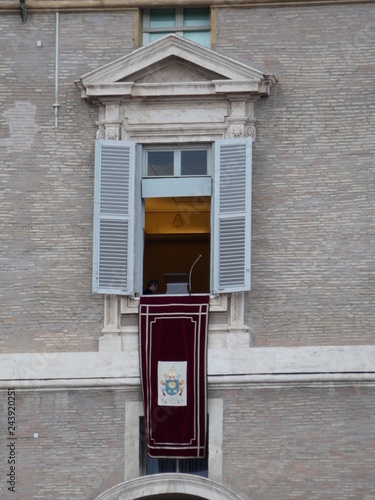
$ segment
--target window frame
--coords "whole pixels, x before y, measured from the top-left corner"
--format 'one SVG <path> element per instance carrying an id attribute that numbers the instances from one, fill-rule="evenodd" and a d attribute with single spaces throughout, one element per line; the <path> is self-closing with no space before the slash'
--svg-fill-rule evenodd
<path id="1" fill-rule="evenodd" d="M 184 473 L 196 476 L 204 477 L 208 478 L 209 466 L 209 431 L 210 427 L 209 420 L 209 414 L 207 412 L 206 452 L 206 456 L 202 458 L 152 458 L 148 456 L 147 450 L 145 424 L 145 417 L 140 415 L 139 420 L 140 445 L 139 449 L 140 471 L 142 476 L 145 476 L 154 474 L 177 473 Z M 162 467 L 165 461 L 166 461 L 169 466 L 173 465 L 174 470 L 169 471 L 147 472 L 147 461 L 150 460 Z M 197 466 L 195 471 L 182 471 L 181 469 L 185 463 L 193 463 Z"/>
<path id="2" fill-rule="evenodd" d="M 208 478 L 221 484 L 223 473 L 223 436 L 224 414 L 224 403 L 222 398 L 208 398 L 207 399 L 208 431 Z M 141 441 L 142 437 L 139 431 L 139 419 L 144 416 L 144 410 L 142 402 L 138 401 L 130 401 L 125 403 L 125 441 L 127 445 L 125 448 L 125 469 L 124 471 L 125 481 L 141 477 L 143 474 L 140 452 Z"/>
<path id="3" fill-rule="evenodd" d="M 203 177 L 212 176 L 213 166 L 212 168 L 213 154 L 213 144 L 197 143 L 198 144 L 190 143 L 174 145 L 163 144 L 151 145 L 142 145 L 142 178 L 150 178 L 154 179 L 159 177 L 170 178 L 176 177 L 180 178 Z M 148 165 L 147 156 L 150 151 L 155 152 L 167 152 L 174 151 L 174 169 L 173 175 L 159 176 L 149 176 L 147 170 Z M 188 150 L 195 151 L 201 151 L 203 150 L 207 152 L 207 170 L 205 174 L 197 175 L 181 175 L 181 153 Z"/>
<path id="4" fill-rule="evenodd" d="M 96 144 L 95 173 L 93 293 L 138 296 L 142 295 L 142 270 L 144 241 L 145 205 L 142 190 L 142 146 L 131 141 L 98 140 Z M 212 182 L 211 211 L 211 250 L 210 273 L 210 295 L 247 291 L 251 290 L 251 188 L 252 166 L 252 138 L 217 139 L 212 143 L 214 147 L 213 170 L 210 179 L 210 190 Z M 119 169 L 126 167 L 128 178 L 124 180 L 129 192 L 134 194 L 132 202 L 128 204 L 129 212 L 126 217 L 120 212 L 110 214 L 111 220 L 117 221 L 125 218 L 129 223 L 127 233 L 121 232 L 101 233 L 101 223 L 107 216 L 102 210 L 102 202 L 111 201 L 111 189 L 115 198 L 120 184 L 117 176 L 112 176 L 112 162 L 102 163 L 102 148 L 125 148 L 131 160 L 115 166 Z M 101 286 L 102 275 L 112 277 L 117 286 Z M 102 167 L 109 169 L 103 181 L 106 198 L 102 198 Z M 101 256 L 110 261 L 106 268 L 101 265 Z M 181 185 L 192 177 L 170 178 L 181 181 Z M 118 279 L 119 269 L 124 278 L 122 283 Z M 179 196 L 175 193 L 170 192 L 168 196 Z M 153 177 L 152 181 L 161 180 Z"/>

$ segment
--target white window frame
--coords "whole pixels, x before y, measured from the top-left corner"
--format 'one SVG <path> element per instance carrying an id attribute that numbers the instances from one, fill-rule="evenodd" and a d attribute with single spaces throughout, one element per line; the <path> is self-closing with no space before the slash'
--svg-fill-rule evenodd
<path id="1" fill-rule="evenodd" d="M 169 7 L 175 9 L 175 26 L 167 27 L 158 27 L 154 28 L 150 26 L 150 10 L 157 10 L 153 8 L 151 9 L 143 9 L 143 24 L 142 28 L 143 38 L 143 45 L 146 45 L 150 43 L 150 33 L 173 33 L 180 36 L 184 37 L 184 32 L 194 31 L 198 31 L 207 32 L 211 40 L 211 13 L 209 7 L 209 24 L 205 25 L 189 26 L 184 26 L 184 7 L 176 7 Z M 167 9 L 167 7 L 163 7 L 159 10 Z"/>
<path id="2" fill-rule="evenodd" d="M 212 144 L 201 144 L 197 144 L 175 145 L 161 145 L 145 146 L 142 148 L 143 154 L 143 165 L 142 174 L 143 178 L 151 177 L 153 179 L 159 176 L 148 176 L 147 171 L 147 156 L 148 152 L 160 151 L 161 152 L 167 152 L 174 151 L 174 171 L 173 176 L 167 176 L 170 177 L 202 177 L 204 176 L 188 176 L 190 175 L 182 176 L 181 173 L 181 152 L 189 150 L 195 151 L 199 151 L 204 150 L 207 152 L 207 169 L 206 176 L 212 176 Z"/>
<path id="3" fill-rule="evenodd" d="M 211 196 L 212 192 L 212 145 L 187 144 L 186 146 L 174 146 L 162 145 L 139 147 L 138 151 L 142 150 L 142 198 L 153 198 L 170 197 L 172 192 L 174 197 L 185 197 L 190 196 L 194 197 Z M 147 176 L 148 161 L 147 155 L 149 151 L 159 151 L 174 152 L 174 173 L 170 176 Z M 205 175 L 181 175 L 181 152 L 188 150 L 205 150 L 207 153 L 207 171 Z"/>

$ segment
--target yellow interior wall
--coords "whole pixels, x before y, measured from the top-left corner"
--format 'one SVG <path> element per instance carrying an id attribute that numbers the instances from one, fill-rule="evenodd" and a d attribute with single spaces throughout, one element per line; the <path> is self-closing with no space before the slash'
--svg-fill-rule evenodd
<path id="1" fill-rule="evenodd" d="M 210 289 L 210 198 L 158 198 L 146 200 L 144 261 L 143 276 L 144 281 L 143 288 L 147 286 L 148 279 L 156 279 L 160 285 L 157 293 L 162 294 L 166 293 L 165 273 L 186 273 L 189 280 L 190 270 L 198 256 L 202 255 L 192 271 L 191 288 L 191 293 L 208 293 Z"/>

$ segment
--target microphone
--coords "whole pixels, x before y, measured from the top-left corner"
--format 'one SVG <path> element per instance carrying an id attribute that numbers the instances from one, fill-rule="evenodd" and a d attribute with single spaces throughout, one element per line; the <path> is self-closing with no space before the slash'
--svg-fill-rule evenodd
<path id="1" fill-rule="evenodd" d="M 192 271 L 195 265 L 202 256 L 201 254 L 200 254 L 191 267 L 189 277 L 189 292 L 191 295 L 191 279 Z"/>

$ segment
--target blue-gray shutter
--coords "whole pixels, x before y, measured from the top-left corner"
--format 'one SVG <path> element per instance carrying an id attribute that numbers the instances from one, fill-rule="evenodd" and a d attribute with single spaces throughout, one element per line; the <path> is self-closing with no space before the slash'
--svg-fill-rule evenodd
<path id="1" fill-rule="evenodd" d="M 251 192 L 252 170 L 252 139 L 230 139 L 215 141 L 215 153 L 213 205 L 213 225 L 214 229 L 212 254 L 213 258 L 213 283 L 214 293 L 222 293 L 244 291 L 250 290 L 251 286 Z"/>
<path id="2" fill-rule="evenodd" d="M 93 291 L 97 293 L 127 295 L 133 294 L 134 269 L 134 194 L 135 160 L 135 143 L 130 142 L 101 140 L 96 142 L 95 159 L 95 188 L 93 274 Z"/>

